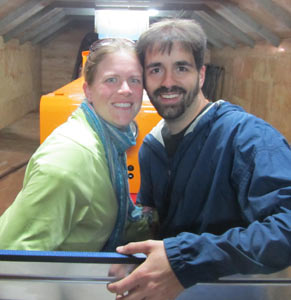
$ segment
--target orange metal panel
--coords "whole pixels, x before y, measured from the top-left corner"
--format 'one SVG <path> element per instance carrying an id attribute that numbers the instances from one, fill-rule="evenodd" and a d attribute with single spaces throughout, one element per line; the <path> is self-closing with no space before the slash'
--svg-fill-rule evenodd
<path id="1" fill-rule="evenodd" d="M 50 93 L 41 97 L 40 106 L 40 142 L 42 143 L 49 134 L 57 127 L 66 121 L 71 114 L 80 104 L 84 98 L 84 95 L 82 87 L 83 83 L 83 78 L 79 78 L 52 93 Z"/>

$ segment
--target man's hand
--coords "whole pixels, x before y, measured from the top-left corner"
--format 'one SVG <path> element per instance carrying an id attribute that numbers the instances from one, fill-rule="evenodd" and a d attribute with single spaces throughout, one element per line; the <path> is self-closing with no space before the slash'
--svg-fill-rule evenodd
<path id="1" fill-rule="evenodd" d="M 130 254 L 143 253 L 147 255 L 147 259 L 127 277 L 117 282 L 108 285 L 108 290 L 113 293 L 116 293 L 118 300 L 166 300 L 173 300 L 183 291 L 183 287 L 176 277 L 170 266 L 165 250 L 163 241 L 155 241 L 149 240 L 144 242 L 133 243 L 117 248 L 117 251 L 122 254 Z"/>

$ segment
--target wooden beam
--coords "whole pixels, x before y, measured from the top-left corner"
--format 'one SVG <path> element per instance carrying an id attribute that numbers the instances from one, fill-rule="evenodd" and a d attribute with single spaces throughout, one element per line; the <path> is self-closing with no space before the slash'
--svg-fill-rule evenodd
<path id="1" fill-rule="evenodd" d="M 63 17 L 66 15 L 79 16 L 95 16 L 95 10 L 91 8 L 64 8 L 66 9 L 59 8 L 55 8 L 51 6 L 48 6 L 37 14 L 33 16 L 6 34 L 4 36 L 4 41 L 6 42 L 12 38 L 26 31 L 26 32 L 30 32 L 25 34 L 20 38 L 20 42 L 23 43 L 29 40 L 34 36 L 37 35 L 40 30 L 44 27 L 46 27 L 46 23 L 55 18 L 56 15 L 59 15 Z M 29 31 L 29 27 L 30 28 L 34 29 Z"/>
<path id="2" fill-rule="evenodd" d="M 222 29 L 230 34 L 243 43 L 253 48 L 255 44 L 255 41 L 245 33 L 239 29 L 230 22 L 223 17 L 217 14 L 214 10 L 209 7 L 205 6 L 203 10 L 204 13 L 208 15 L 216 21 Z"/>
<path id="3" fill-rule="evenodd" d="M 59 30 L 63 28 L 69 24 L 72 20 L 71 18 L 65 17 L 60 21 L 51 25 L 49 28 L 38 33 L 31 41 L 32 44 L 35 45 L 41 42 L 46 39 L 53 34 Z"/>
<path id="4" fill-rule="evenodd" d="M 61 10 L 61 8 L 54 8 L 50 6 L 47 6 L 42 10 L 14 28 L 8 32 L 3 36 L 4 42 L 6 42 L 13 38 L 18 37 L 19 37 L 19 33 L 20 34 L 27 30 L 31 27 L 36 26 L 34 25 L 38 23 L 40 24 L 51 18 Z"/>
<path id="5" fill-rule="evenodd" d="M 45 7 L 46 5 L 47 0 L 31 0 L 27 2 L 26 2 L 21 6 L 17 8 L 11 13 L 9 14 L 1 20 L 0 21 L 0 35 L 2 35 L 13 29 L 16 26 L 20 24 L 33 15 Z"/>
<path id="6" fill-rule="evenodd" d="M 65 14 L 63 10 L 62 10 L 45 22 L 38 26 L 36 26 L 32 29 L 31 29 L 22 36 L 20 40 L 20 44 L 22 44 L 33 39 L 34 38 L 41 32 L 44 31 L 49 30 L 50 27 L 62 21 L 62 20 L 65 16 Z"/>
<path id="7" fill-rule="evenodd" d="M 211 44 L 213 46 L 217 48 L 222 49 L 223 47 L 223 46 L 220 41 L 217 40 L 216 37 L 213 36 L 211 32 L 207 32 L 207 30 L 205 30 L 205 32 L 207 36 L 207 42 Z"/>
<path id="8" fill-rule="evenodd" d="M 280 43 L 280 38 L 262 25 L 263 24 L 259 24 L 252 18 L 238 7 L 228 1 L 225 1 L 221 6 L 216 8 L 216 12 L 224 17 L 236 26 L 242 30 L 245 30 L 246 27 L 258 34 L 260 36 L 267 40 L 273 45 L 277 47 Z"/>
<path id="9" fill-rule="evenodd" d="M 38 37 L 38 39 L 34 39 L 33 44 L 39 44 L 40 46 L 44 46 L 48 44 L 49 42 L 53 40 L 59 35 L 69 29 L 67 28 L 71 26 L 72 26 L 76 23 L 82 22 L 82 25 L 84 22 L 88 22 L 88 24 L 92 25 L 92 31 L 94 31 L 94 17 L 93 19 L 90 15 L 88 18 L 88 16 L 85 18 L 76 17 L 78 18 L 72 18 L 71 22 L 57 30 L 53 32 L 52 32 L 47 36 L 45 36 L 41 38 L 41 36 Z"/>
<path id="10" fill-rule="evenodd" d="M 192 12 L 192 18 L 193 18 L 199 22 L 203 27 L 203 28 L 207 29 L 208 34 L 210 31 L 212 34 L 212 36 L 216 37 L 217 40 L 221 41 L 226 45 L 230 46 L 233 48 L 237 47 L 236 46 L 236 43 L 229 34 L 226 33 L 220 28 L 219 24 L 218 24 L 209 18 L 207 18 L 207 16 L 199 14 L 199 11 L 195 12 Z"/>
<path id="11" fill-rule="evenodd" d="M 32 42 L 33 45 L 39 45 L 43 47 L 43 46 L 47 45 L 50 41 L 54 40 L 57 36 L 67 31 L 68 29 L 68 27 L 70 27 L 73 21 L 72 19 L 71 22 L 70 22 L 59 29 L 55 30 L 57 31 L 51 32 L 47 37 L 46 35 L 42 36 L 41 35 L 37 38 L 35 38 Z M 39 38 L 40 40 L 37 39 Z"/>
<path id="12" fill-rule="evenodd" d="M 217 36 L 214 35 L 212 30 L 203 20 L 199 20 L 199 18 L 195 21 L 198 21 L 202 27 L 207 37 L 207 42 L 214 47 L 221 48 L 223 48 L 223 45 L 220 40 L 217 39 Z M 193 11 L 186 10 L 180 12 L 180 18 L 189 19 L 194 19 L 193 15 Z"/>
<path id="13" fill-rule="evenodd" d="M 271 0 L 254 0 L 260 5 L 267 11 L 276 18 L 276 20 L 284 25 L 288 28 L 291 28 L 291 13 L 285 9 L 275 3 Z"/>
<path id="14" fill-rule="evenodd" d="M 66 30 L 69 25 L 70 27 L 72 23 L 77 22 L 85 22 L 89 21 L 92 25 L 92 30 L 94 30 L 94 18 L 91 17 L 93 16 L 89 16 L 83 17 L 85 16 L 76 17 L 72 17 L 66 16 L 62 21 L 57 24 L 56 24 L 49 29 L 38 34 L 31 42 L 35 45 L 35 44 L 39 44 L 43 45 L 45 44 L 58 35 Z"/>

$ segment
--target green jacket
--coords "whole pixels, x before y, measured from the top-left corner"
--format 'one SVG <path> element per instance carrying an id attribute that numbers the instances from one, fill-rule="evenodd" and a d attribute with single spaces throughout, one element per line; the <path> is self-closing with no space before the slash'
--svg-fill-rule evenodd
<path id="1" fill-rule="evenodd" d="M 77 109 L 66 123 L 57 128 L 44 142 L 33 155 L 28 164 L 22 189 L 13 203 L 0 218 L 0 249 L 35 250 L 96 251 L 100 251 L 109 237 L 114 227 L 118 209 L 118 205 L 110 178 L 104 149 L 99 137 L 87 122 L 82 110 Z M 135 236 L 139 236 L 139 239 L 147 238 L 148 231 L 145 223 L 141 221 L 140 226 L 135 225 L 128 230 L 130 236 L 124 240 L 135 240 Z"/>

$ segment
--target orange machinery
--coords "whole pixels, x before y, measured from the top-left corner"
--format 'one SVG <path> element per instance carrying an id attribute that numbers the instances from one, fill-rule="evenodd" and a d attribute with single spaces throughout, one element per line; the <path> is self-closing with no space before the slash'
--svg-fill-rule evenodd
<path id="1" fill-rule="evenodd" d="M 71 114 L 80 104 L 84 98 L 84 95 L 82 87 L 84 79 L 85 78 L 81 77 L 51 93 L 42 96 L 40 104 L 40 142 L 42 143 L 49 134 L 58 126 L 65 122 Z M 136 146 L 130 148 L 127 154 L 128 171 L 130 192 L 134 200 L 139 189 L 140 181 L 140 171 L 138 161 L 138 151 L 145 136 L 158 122 L 160 118 L 153 106 L 152 106 L 145 93 L 144 96 L 143 103 L 139 113 L 135 119 L 138 125 L 139 131 Z"/>

